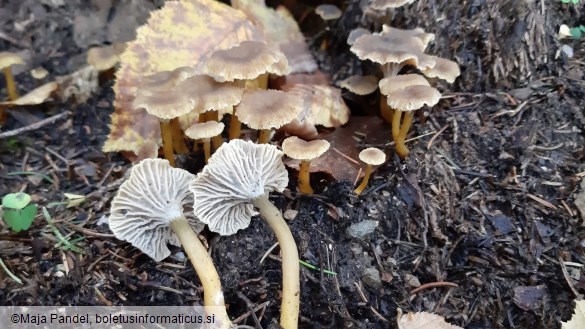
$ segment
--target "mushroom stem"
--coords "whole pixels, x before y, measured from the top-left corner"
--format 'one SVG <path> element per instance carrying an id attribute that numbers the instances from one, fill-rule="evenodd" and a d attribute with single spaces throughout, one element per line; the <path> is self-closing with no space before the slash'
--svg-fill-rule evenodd
<path id="1" fill-rule="evenodd" d="M 230 125 L 229 136 L 229 140 L 237 139 L 240 138 L 241 132 L 241 123 L 236 115 L 236 108 L 234 108 L 234 110 L 231 116 Z"/>
<path id="2" fill-rule="evenodd" d="M 219 116 L 218 111 L 214 110 L 209 110 L 211 111 L 206 112 L 206 121 L 218 121 Z"/>
<path id="3" fill-rule="evenodd" d="M 185 154 L 189 153 L 189 150 L 185 142 L 180 124 L 178 118 L 170 119 L 171 133 L 172 131 L 173 146 L 175 153 L 180 154 Z"/>
<path id="4" fill-rule="evenodd" d="M 19 98 L 19 94 L 17 90 L 13 75 L 10 67 L 5 67 L 3 70 L 5 76 L 7 89 L 8 90 L 9 100 L 13 101 Z"/>
<path id="5" fill-rule="evenodd" d="M 264 144 L 268 143 L 270 139 L 271 129 L 261 129 L 259 135 L 257 143 L 260 144 Z"/>
<path id="6" fill-rule="evenodd" d="M 163 146 L 163 152 L 165 157 L 169 162 L 172 167 L 175 167 L 175 163 L 173 149 L 173 140 L 170 122 L 167 120 L 160 120 L 160 129 Z"/>
<path id="7" fill-rule="evenodd" d="M 403 159 L 408 155 L 408 150 L 405 145 L 403 140 L 400 139 L 400 130 L 401 132 L 400 125 L 401 121 L 403 112 L 395 109 L 392 122 L 392 136 L 395 142 L 395 146 L 397 154 Z"/>
<path id="8" fill-rule="evenodd" d="M 204 139 L 203 142 L 204 154 L 205 160 L 206 165 L 211 155 L 211 150 L 210 139 Z"/>
<path id="9" fill-rule="evenodd" d="M 232 325 L 225 307 L 225 303 L 220 279 L 212 260 L 207 251 L 197 236 L 184 217 L 180 217 L 170 222 L 171 229 L 177 236 L 189 258 L 202 284 L 204 292 L 204 303 L 207 314 L 215 314 L 216 328 L 228 328 Z"/>
<path id="10" fill-rule="evenodd" d="M 306 160 L 301 160 L 299 170 L 299 191 L 304 194 L 313 194 L 314 192 L 310 185 L 310 161 Z"/>
<path id="11" fill-rule="evenodd" d="M 213 149 L 216 150 L 223 144 L 223 138 L 221 134 L 218 135 L 211 138 L 211 141 L 213 145 Z"/>
<path id="12" fill-rule="evenodd" d="M 271 203 L 265 195 L 253 200 L 252 204 L 259 209 L 260 214 L 272 229 L 275 234 L 281 250 L 282 260 L 282 270 L 283 282 L 282 287 L 283 291 L 281 307 L 281 312 L 280 325 L 285 329 L 292 329 L 298 327 L 298 321 L 300 305 L 300 273 L 299 258 L 296 243 L 288 226 L 282 216 L 281 211 Z"/>
<path id="13" fill-rule="evenodd" d="M 356 195 L 360 195 L 363 191 L 367 185 L 371 174 L 372 169 L 372 165 L 368 164 L 366 168 L 364 177 L 360 185 L 354 191 Z"/>
<path id="14" fill-rule="evenodd" d="M 391 124 L 392 124 L 393 120 L 392 119 L 395 111 L 388 105 L 387 101 L 387 97 L 383 94 L 381 94 L 380 101 L 380 109 L 381 115 L 385 121 Z"/>
<path id="15" fill-rule="evenodd" d="M 401 158 L 404 159 L 408 156 L 409 152 L 409 151 L 405 144 L 406 136 L 412 124 L 412 113 L 410 112 L 406 112 L 402 120 L 402 124 L 399 132 L 399 136 L 398 138 L 400 142 L 401 146 L 401 150 L 398 152 L 398 147 L 397 147 L 397 151 L 398 153 Z M 398 140 L 397 142 L 397 146 L 398 146 Z"/>

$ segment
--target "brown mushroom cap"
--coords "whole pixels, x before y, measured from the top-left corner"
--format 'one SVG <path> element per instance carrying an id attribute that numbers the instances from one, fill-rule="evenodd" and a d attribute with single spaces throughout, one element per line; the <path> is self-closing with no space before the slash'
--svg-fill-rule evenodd
<path id="1" fill-rule="evenodd" d="M 371 0 L 370 5 L 371 8 L 375 10 L 379 10 L 380 11 L 393 8 L 397 8 L 410 3 L 414 2 L 416 0 Z"/>
<path id="2" fill-rule="evenodd" d="M 367 95 L 373 93 L 378 87 L 378 79 L 374 76 L 370 75 L 364 76 L 358 75 L 354 75 L 341 81 L 339 85 L 343 88 L 347 89 L 353 93 L 359 95 Z"/>
<path id="3" fill-rule="evenodd" d="M 284 153 L 288 156 L 294 159 L 299 160 L 311 160 L 319 157 L 329 149 L 330 145 L 329 141 L 323 140 L 319 140 L 305 141 L 295 136 L 292 136 L 285 139 L 282 143 L 282 148 Z"/>
<path id="4" fill-rule="evenodd" d="M 194 103 L 188 94 L 176 86 L 192 75 L 194 70 L 187 68 L 180 68 L 173 71 L 164 71 L 144 78 L 140 81 L 133 104 L 133 108 L 143 108 L 150 114 L 162 119 L 172 119 L 188 113 L 192 111 Z"/>
<path id="5" fill-rule="evenodd" d="M 39 80 L 44 79 L 47 75 L 48 77 L 49 72 L 45 69 L 42 67 L 40 66 L 31 70 L 30 71 L 31 76 L 35 79 Z"/>
<path id="6" fill-rule="evenodd" d="M 421 108 L 425 105 L 432 106 L 436 105 L 440 99 L 441 95 L 439 91 L 433 87 L 421 85 L 414 85 L 416 86 L 411 86 L 398 90 L 392 92 L 387 95 L 387 102 L 389 106 L 397 110 L 404 111 L 413 111 Z"/>
<path id="7" fill-rule="evenodd" d="M 426 33 L 423 29 L 418 27 L 414 29 L 401 29 L 392 27 L 388 25 L 384 24 L 382 27 L 383 29 L 380 35 L 385 36 L 406 36 L 408 37 L 413 36 L 419 38 L 426 48 L 429 43 L 434 40 L 435 35 L 432 33 Z"/>
<path id="8" fill-rule="evenodd" d="M 368 30 L 362 27 L 354 29 L 349 33 L 347 41 L 348 45 L 353 45 L 357 39 L 364 35 L 369 35 L 372 33 Z"/>
<path id="9" fill-rule="evenodd" d="M 197 123 L 188 128 L 184 133 L 188 137 L 195 140 L 200 139 L 208 139 L 221 134 L 225 127 L 223 123 L 215 121 L 209 121 L 202 123 Z"/>
<path id="10" fill-rule="evenodd" d="M 370 60 L 379 64 L 396 63 L 401 63 L 412 60 L 412 64 L 418 66 L 419 58 L 423 57 L 422 53 L 425 47 L 423 43 L 418 37 L 410 36 L 383 36 L 379 34 L 362 35 L 355 41 L 350 50 L 363 60 Z"/>
<path id="11" fill-rule="evenodd" d="M 360 160 L 367 164 L 371 165 L 375 165 L 375 166 L 383 164 L 386 160 L 386 156 L 384 152 L 377 148 L 376 148 L 370 147 L 372 148 L 367 148 L 363 150 L 359 153 L 359 156 Z"/>
<path id="12" fill-rule="evenodd" d="M 387 77 L 380 80 L 379 83 L 380 92 L 384 95 L 387 95 L 392 92 L 411 86 L 416 85 L 420 85 L 429 86 L 429 83 L 427 79 L 421 75 L 417 74 L 406 74 L 400 75 Z"/>
<path id="13" fill-rule="evenodd" d="M 87 62 L 98 71 L 105 71 L 110 69 L 114 67 L 120 60 L 118 50 L 112 45 L 107 46 L 99 47 L 93 47 L 88 50 L 87 55 Z"/>
<path id="14" fill-rule="evenodd" d="M 321 4 L 315 8 L 315 13 L 320 16 L 323 20 L 334 20 L 339 18 L 342 14 L 342 12 L 337 6 L 329 4 Z"/>
<path id="15" fill-rule="evenodd" d="M 302 99 L 289 95 L 283 91 L 275 90 L 269 90 L 258 89 L 245 92 L 240 103 L 237 107 L 237 115 L 240 121 L 254 129 L 265 129 L 278 128 L 294 120 L 302 109 Z"/>
<path id="16" fill-rule="evenodd" d="M 436 77 L 444 80 L 452 84 L 460 74 L 460 70 L 458 65 L 456 62 L 443 58 L 435 57 L 435 65 L 431 68 L 429 68 L 422 70 L 423 74 L 429 77 Z"/>
<path id="17" fill-rule="evenodd" d="M 197 75 L 184 80 L 177 86 L 180 91 L 189 96 L 193 103 L 192 107 L 194 111 L 200 113 L 212 110 L 219 110 L 230 109 L 241 101 L 244 89 L 231 82 L 219 83 L 209 76 Z"/>
<path id="18" fill-rule="evenodd" d="M 278 75 L 285 75 L 289 73 L 290 69 L 287 59 L 277 46 L 273 45 L 269 45 L 263 42 L 255 41 L 244 41 L 237 46 L 224 50 L 215 51 L 203 64 L 203 72 L 220 82 L 239 80 L 249 80 L 254 79 L 262 74 L 267 73 Z"/>
<path id="19" fill-rule="evenodd" d="M 15 53 L 7 52 L 0 52 L 0 69 L 3 69 L 10 66 L 18 64 L 24 64 L 22 57 Z"/>

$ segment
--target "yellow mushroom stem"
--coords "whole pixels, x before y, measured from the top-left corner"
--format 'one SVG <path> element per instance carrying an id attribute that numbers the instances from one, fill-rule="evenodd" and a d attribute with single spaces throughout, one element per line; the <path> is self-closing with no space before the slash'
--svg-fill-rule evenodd
<path id="1" fill-rule="evenodd" d="M 360 185 L 355 189 L 355 193 L 356 195 L 360 195 L 363 191 L 367 185 L 371 174 L 372 169 L 372 165 L 368 164 L 367 165 L 365 172 L 364 177 Z"/>
<path id="2" fill-rule="evenodd" d="M 271 129 L 261 129 L 259 135 L 257 143 L 260 144 L 265 144 L 269 142 L 271 133 Z"/>
<path id="3" fill-rule="evenodd" d="M 296 243 L 288 226 L 282 216 L 281 211 L 271 203 L 265 195 L 253 200 L 252 204 L 257 207 L 261 215 L 271 228 L 275 234 L 281 250 L 282 262 L 282 274 L 283 278 L 280 326 L 285 329 L 296 329 L 298 326 L 298 321 L 300 305 L 300 274 L 299 258 Z"/>
<path id="4" fill-rule="evenodd" d="M 175 118 L 170 120 L 171 131 L 172 131 L 173 146 L 175 153 L 180 154 L 185 154 L 189 153 L 189 150 L 185 142 L 183 134 L 178 118 Z"/>
<path id="5" fill-rule="evenodd" d="M 310 160 L 301 160 L 299 168 L 299 177 L 298 181 L 299 185 L 299 191 L 303 194 L 313 194 L 314 192 L 310 184 Z"/>
<path id="6" fill-rule="evenodd" d="M 387 96 L 381 94 L 380 101 L 380 111 L 381 115 L 385 121 L 391 124 L 392 124 L 393 120 L 392 119 L 395 111 L 388 105 L 387 100 Z"/>
<path id="7" fill-rule="evenodd" d="M 170 222 L 171 229 L 177 236 L 189 258 L 201 282 L 204 292 L 204 306 L 208 315 L 215 314 L 215 319 L 214 328 L 230 328 L 231 322 L 227 313 L 219 275 L 217 272 L 212 259 L 199 239 L 184 217 L 180 217 Z"/>
<path id="8" fill-rule="evenodd" d="M 231 116 L 229 134 L 229 140 L 237 139 L 240 138 L 241 132 L 241 123 L 237 117 L 236 113 L 236 109 L 235 107 Z"/>
<path id="9" fill-rule="evenodd" d="M 9 100 L 13 101 L 19 98 L 19 94 L 17 90 L 13 75 L 10 67 L 5 67 L 3 70 L 5 76 L 7 89 L 8 91 Z"/>
<path id="10" fill-rule="evenodd" d="M 219 121 L 219 116 L 218 111 L 214 110 L 211 110 L 206 112 L 206 121 Z"/>
<path id="11" fill-rule="evenodd" d="M 407 113 L 404 118 L 404 123 L 403 121 L 401 129 L 400 125 L 402 118 L 403 111 L 395 110 L 392 121 L 392 135 L 395 145 L 396 151 L 400 158 L 405 159 L 408 155 L 410 151 L 406 148 L 405 141 L 405 137 L 408 130 L 412 122 L 412 117 L 410 113 Z"/>
<path id="12" fill-rule="evenodd" d="M 175 167 L 175 163 L 173 149 L 173 140 L 171 126 L 169 120 L 160 120 L 160 129 L 163 146 L 163 152 L 165 157 L 169 162 L 172 167 Z"/>
<path id="13" fill-rule="evenodd" d="M 207 112 L 202 112 L 204 113 L 200 113 L 198 119 L 198 123 L 203 123 L 207 121 Z"/>
<path id="14" fill-rule="evenodd" d="M 210 139 L 208 138 L 204 139 L 203 140 L 203 145 L 204 151 L 205 163 L 207 164 L 209 159 L 211 155 L 211 146 Z"/>

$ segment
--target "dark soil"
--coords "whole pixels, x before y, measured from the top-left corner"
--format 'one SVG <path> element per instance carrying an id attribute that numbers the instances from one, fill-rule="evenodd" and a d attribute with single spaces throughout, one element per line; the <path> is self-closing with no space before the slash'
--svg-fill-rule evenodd
<path id="1" fill-rule="evenodd" d="M 572 26 L 583 23 L 579 8 L 555 2 L 484 1 L 446 2 L 420 0 L 393 14 L 392 26 L 413 28 L 418 25 L 437 36 L 427 52 L 456 60 L 463 72 L 454 85 L 440 85 L 445 97 L 422 121 L 417 120 L 410 137 L 427 135 L 408 143 L 411 153 L 405 162 L 394 157 L 393 145 L 383 145 L 391 160 L 377 170 L 369 187 L 359 198 L 353 193 L 353 182 L 313 179 L 318 192 L 313 196 L 297 196 L 294 177 L 283 195 L 272 195 L 272 200 L 287 216 L 303 260 L 319 268 L 336 272 L 336 276 L 302 266 L 301 325 L 307 328 L 395 328 L 396 311 L 430 311 L 444 316 L 449 322 L 466 328 L 557 328 L 573 314 L 574 299 L 585 294 L 585 267 L 573 265 L 585 264 L 583 219 L 572 202 L 585 171 L 585 102 L 583 50 L 579 41 L 562 41 L 574 48 L 574 58 L 559 54 L 558 26 L 564 22 Z M 24 283 L 20 286 L 0 270 L 0 305 L 189 305 L 202 303 L 201 289 L 196 274 L 180 248 L 174 248 L 172 256 L 158 264 L 128 244 L 116 240 L 104 223 L 109 213 L 109 204 L 131 163 L 119 154 L 103 154 L 100 149 L 107 136 L 113 97 L 112 81 L 104 78 L 100 87 L 86 102 L 58 101 L 31 108 L 12 108 L 0 134 L 69 110 L 68 116 L 42 128 L 0 140 L 0 195 L 20 191 L 28 192 L 39 206 L 46 206 L 62 234 L 74 238 L 84 254 L 56 247 L 57 239 L 40 213 L 30 230 L 16 234 L 0 226 L 0 258 Z M 21 94 L 36 86 L 27 71 L 41 65 L 50 72 L 46 81 L 75 72 L 83 63 L 88 46 L 130 40 L 107 28 L 132 12 L 130 31 L 146 19 L 148 10 L 161 5 L 160 1 L 66 1 L 0 0 L 0 51 L 15 51 L 27 56 L 27 67 L 15 73 Z M 263 328 L 272 325 L 279 316 L 281 270 L 278 247 L 267 254 L 276 239 L 259 217 L 248 229 L 226 238 L 203 232 L 222 278 L 230 316 L 241 324 L 254 325 L 251 307 Z M 310 11 L 313 2 L 283 1 L 296 16 L 311 43 L 323 71 L 330 73 L 335 81 L 353 74 L 374 72 L 375 66 L 360 62 L 349 51 L 345 41 L 350 30 L 358 26 L 379 30 L 382 21 L 363 14 L 359 2 L 345 3 L 344 17 L 327 28 Z M 376 221 L 376 230 L 358 237 L 349 235 L 348 228 L 365 220 Z M 356 116 L 369 112 L 362 106 L 372 100 L 347 94 L 347 100 Z M 86 31 L 75 26 L 76 18 L 93 16 L 105 18 Z M 87 196 L 85 202 L 67 209 L 64 192 Z M 0 98 L 7 96 L 3 80 L 0 84 Z M 330 44 L 324 51 L 319 47 L 326 38 Z M 143 9 L 132 11 L 125 7 L 129 4 Z"/>

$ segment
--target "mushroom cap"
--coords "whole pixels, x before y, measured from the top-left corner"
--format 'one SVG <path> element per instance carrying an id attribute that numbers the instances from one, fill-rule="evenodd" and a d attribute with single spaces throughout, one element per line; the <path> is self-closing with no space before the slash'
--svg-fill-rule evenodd
<path id="1" fill-rule="evenodd" d="M 171 71 L 164 71 L 142 78 L 137 89 L 136 96 L 133 103 L 133 108 L 144 108 L 148 113 L 157 117 L 162 120 L 171 119 L 184 115 L 192 111 L 194 106 L 194 102 L 188 94 L 178 87 L 182 82 L 194 74 L 194 69 L 184 67 Z"/>
<path id="2" fill-rule="evenodd" d="M 396 63 L 401 63 L 411 61 L 413 65 L 419 67 L 419 62 L 425 47 L 420 38 L 413 36 L 385 36 L 378 34 L 367 34 L 360 37 L 355 41 L 350 50 L 363 60 L 370 60 L 379 64 Z"/>
<path id="3" fill-rule="evenodd" d="M 87 55 L 87 62 L 98 71 L 105 71 L 110 69 L 116 65 L 120 61 L 119 52 L 115 49 L 113 45 L 98 47 L 93 47 L 88 50 Z"/>
<path id="4" fill-rule="evenodd" d="M 384 78 L 379 81 L 379 85 L 380 91 L 383 95 L 387 95 L 392 92 L 408 87 L 408 86 L 419 85 L 429 86 L 429 83 L 427 79 L 421 75 L 417 74 L 405 74 L 403 75 L 391 76 Z"/>
<path id="5" fill-rule="evenodd" d="M 287 59 L 277 46 L 258 41 L 244 41 L 238 45 L 229 49 L 215 51 L 203 64 L 203 73 L 211 76 L 219 82 L 239 80 L 249 80 L 254 79 L 262 74 L 267 73 L 278 75 L 285 75 L 289 73 L 290 69 Z"/>
<path id="6" fill-rule="evenodd" d="M 353 75 L 346 79 L 341 81 L 339 85 L 343 88 L 347 89 L 351 92 L 358 95 L 367 95 L 373 93 L 378 87 L 378 80 L 375 76 L 369 75 L 365 76 L 357 75 Z"/>
<path id="7" fill-rule="evenodd" d="M 323 140 L 318 140 L 306 141 L 299 138 L 295 136 L 292 136 L 285 139 L 282 143 L 282 148 L 285 154 L 291 158 L 298 160 L 311 160 L 319 157 L 329 149 L 330 145 L 329 141 Z"/>
<path id="8" fill-rule="evenodd" d="M 321 4 L 315 8 L 315 13 L 320 16 L 323 20 L 334 20 L 339 18 L 342 14 L 342 12 L 337 6 L 329 4 Z"/>
<path id="9" fill-rule="evenodd" d="M 254 129 L 265 129 L 278 128 L 294 120 L 302 109 L 302 99 L 289 95 L 283 91 L 275 90 L 269 90 L 257 89 L 255 90 L 249 90 L 245 92 L 240 103 L 237 107 L 236 114 L 239 120 Z"/>
<path id="10" fill-rule="evenodd" d="M 269 192 L 274 191 L 282 192 L 288 184 L 288 173 L 281 159 L 283 154 L 275 145 L 257 143 L 236 139 L 222 145 L 211 157 L 208 163 L 204 168 L 190 184 L 189 187 L 194 196 L 194 213 L 203 222 L 208 225 L 210 230 L 223 235 L 230 235 L 248 226 L 252 216 L 257 215 L 251 201 L 261 196 L 267 196 Z"/>
<path id="11" fill-rule="evenodd" d="M 392 8 L 397 8 L 410 3 L 414 2 L 416 0 L 371 0 L 370 5 L 371 8 L 375 10 L 379 10 L 380 11 Z"/>
<path id="12" fill-rule="evenodd" d="M 380 32 L 380 35 L 385 36 L 413 36 L 419 38 L 426 48 L 429 43 L 434 40 L 435 36 L 433 33 L 426 33 L 423 29 L 419 27 L 412 29 L 401 29 L 392 27 L 388 25 L 384 24 L 382 27 L 382 32 Z"/>
<path id="13" fill-rule="evenodd" d="M 444 80 L 452 84 L 460 74 L 460 70 L 458 65 L 456 62 L 443 58 L 435 57 L 435 63 L 434 67 L 422 70 L 423 74 L 429 77 L 436 77 Z"/>
<path id="14" fill-rule="evenodd" d="M 167 242 L 180 247 L 180 242 L 170 227 L 171 221 L 184 216 L 196 232 L 200 232 L 203 228 L 203 224 L 197 220 L 191 211 L 193 201 L 193 197 L 189 190 L 189 184 L 194 177 L 191 173 L 181 169 L 171 167 L 168 161 L 160 159 L 145 159 L 133 167 L 127 180 L 120 186 L 117 194 L 112 201 L 109 223 L 110 228 L 118 239 L 127 241 L 158 262 L 170 255 Z"/>
<path id="15" fill-rule="evenodd" d="M 353 45 L 357 39 L 364 35 L 370 35 L 371 33 L 370 31 L 364 28 L 359 27 L 359 28 L 354 29 L 349 33 L 347 41 L 348 45 Z"/>
<path id="16" fill-rule="evenodd" d="M 200 139 L 208 139 L 221 134 L 224 129 L 224 125 L 222 122 L 212 121 L 208 121 L 203 123 L 197 123 L 193 125 L 184 131 L 185 135 L 190 138 L 195 140 Z"/>
<path id="17" fill-rule="evenodd" d="M 15 53 L 7 52 L 0 52 L 0 69 L 5 69 L 3 68 L 9 67 L 16 64 L 24 64 L 24 62 L 21 56 Z"/>
<path id="18" fill-rule="evenodd" d="M 440 99 L 441 95 L 439 91 L 433 87 L 421 85 L 415 85 L 400 89 L 392 92 L 387 95 L 387 102 L 389 106 L 397 110 L 404 111 L 413 111 L 421 108 L 425 105 L 432 106 L 436 105 Z"/>
<path id="19" fill-rule="evenodd" d="M 386 156 L 384 152 L 377 148 L 371 147 L 363 150 L 359 153 L 359 159 L 365 163 L 371 165 L 379 165 L 383 164 L 386 160 Z"/>
<path id="20" fill-rule="evenodd" d="M 35 68 L 30 70 L 30 73 L 33 78 L 39 80 L 43 79 L 48 76 L 49 72 L 44 68 L 41 66 Z"/>
<path id="21" fill-rule="evenodd" d="M 238 86 L 232 82 L 219 83 L 209 76 L 197 75 L 186 79 L 177 86 L 182 92 L 190 97 L 192 101 L 192 107 L 193 111 L 200 113 L 212 110 L 219 110 L 230 109 L 241 101 L 244 90 L 244 88 Z"/>

